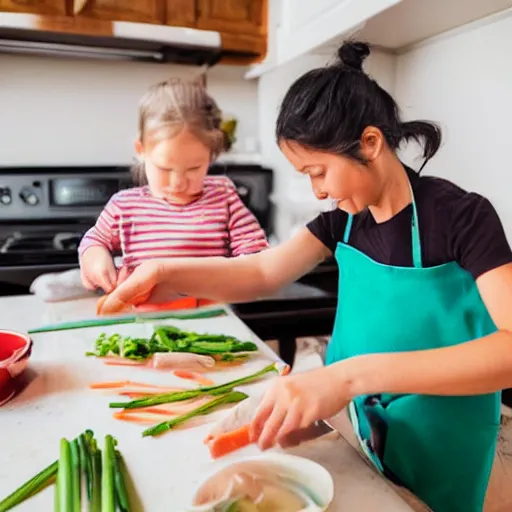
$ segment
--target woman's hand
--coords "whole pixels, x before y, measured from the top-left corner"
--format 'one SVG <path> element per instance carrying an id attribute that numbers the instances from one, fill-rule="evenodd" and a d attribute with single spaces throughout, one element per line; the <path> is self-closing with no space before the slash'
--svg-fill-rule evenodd
<path id="1" fill-rule="evenodd" d="M 299 374 L 276 378 L 260 404 L 253 420 L 251 427 L 253 441 L 258 443 L 261 449 L 267 449 L 277 444 L 286 444 L 292 433 L 308 428 L 316 421 L 330 418 L 347 406 L 351 399 L 344 370 L 344 363 L 338 363 L 331 366 L 318 369 Z"/>
<path id="2" fill-rule="evenodd" d="M 166 271 L 165 273 L 166 266 L 164 260 L 153 260 L 144 262 L 134 269 L 121 269 L 117 283 L 117 287 L 106 297 L 101 307 L 101 314 L 104 315 L 114 314 L 131 309 L 134 306 L 149 303 L 156 304 L 164 302 L 177 298 L 177 294 L 174 294 L 167 281 Z"/>
<path id="3" fill-rule="evenodd" d="M 99 288 L 103 289 L 107 293 L 111 292 L 115 287 L 117 282 L 117 272 L 111 254 L 106 248 L 98 246 L 92 246 L 85 251 L 80 260 L 81 279 L 85 288 L 92 290 Z"/>

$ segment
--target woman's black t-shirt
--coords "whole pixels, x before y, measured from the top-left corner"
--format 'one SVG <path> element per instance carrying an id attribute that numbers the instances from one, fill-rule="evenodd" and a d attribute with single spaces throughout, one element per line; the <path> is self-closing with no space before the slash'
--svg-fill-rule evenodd
<path id="1" fill-rule="evenodd" d="M 485 198 L 475 193 L 468 193 L 449 181 L 439 178 L 419 175 L 407 168 L 417 205 L 422 253 L 423 266 L 430 267 L 454 261 L 469 272 L 475 279 L 484 273 L 512 261 L 512 252 L 508 243 L 500 220 L 492 204 Z M 354 216 L 349 244 L 379 262 L 387 265 L 412 267 L 411 225 L 412 213 L 412 204 L 387 221 L 377 224 L 368 209 Z M 348 216 L 346 212 L 338 209 L 323 213 L 308 224 L 309 230 L 327 247 L 334 253 L 338 242 L 342 241 Z"/>

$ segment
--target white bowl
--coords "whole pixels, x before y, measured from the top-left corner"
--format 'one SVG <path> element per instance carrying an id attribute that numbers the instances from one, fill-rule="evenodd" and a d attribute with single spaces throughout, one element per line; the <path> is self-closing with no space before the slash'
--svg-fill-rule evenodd
<path id="1" fill-rule="evenodd" d="M 231 465 L 254 461 L 263 462 L 269 462 L 282 468 L 285 475 L 299 482 L 307 489 L 310 494 L 314 496 L 318 506 L 302 510 L 313 510 L 318 512 L 327 510 L 334 497 L 334 485 L 333 480 L 329 472 L 322 466 L 308 459 L 278 452 L 267 452 L 267 453 L 255 456 L 242 458 L 218 468 L 206 477 L 203 480 L 196 491 L 211 478 Z M 181 512 L 211 512 L 216 502 L 203 505 L 191 505 Z"/>

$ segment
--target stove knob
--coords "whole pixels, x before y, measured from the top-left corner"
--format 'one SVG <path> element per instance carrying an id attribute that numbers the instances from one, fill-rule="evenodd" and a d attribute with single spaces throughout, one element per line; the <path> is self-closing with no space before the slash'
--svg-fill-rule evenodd
<path id="1" fill-rule="evenodd" d="M 23 188 L 20 192 L 20 196 L 23 201 L 27 204 L 31 206 L 34 206 L 38 204 L 39 200 L 38 196 L 35 194 L 31 188 Z"/>
<path id="2" fill-rule="evenodd" d="M 11 191 L 9 188 L 0 188 L 0 201 L 3 205 L 7 205 L 11 204 L 12 200 Z"/>

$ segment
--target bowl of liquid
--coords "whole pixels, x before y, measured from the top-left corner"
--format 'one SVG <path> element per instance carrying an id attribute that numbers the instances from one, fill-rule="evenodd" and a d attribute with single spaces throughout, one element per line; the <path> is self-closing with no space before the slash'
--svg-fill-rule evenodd
<path id="1" fill-rule="evenodd" d="M 16 379 L 27 367 L 32 348 L 32 341 L 30 337 L 24 334 L 11 331 L 0 330 L 0 406 L 4 404 L 12 398 L 16 392 Z"/>
<path id="2" fill-rule="evenodd" d="M 327 510 L 334 497 L 334 485 L 331 475 L 325 468 L 309 459 L 277 452 L 269 452 L 258 456 L 245 458 L 219 469 L 205 479 L 195 492 L 190 506 L 185 512 L 319 512 Z"/>

